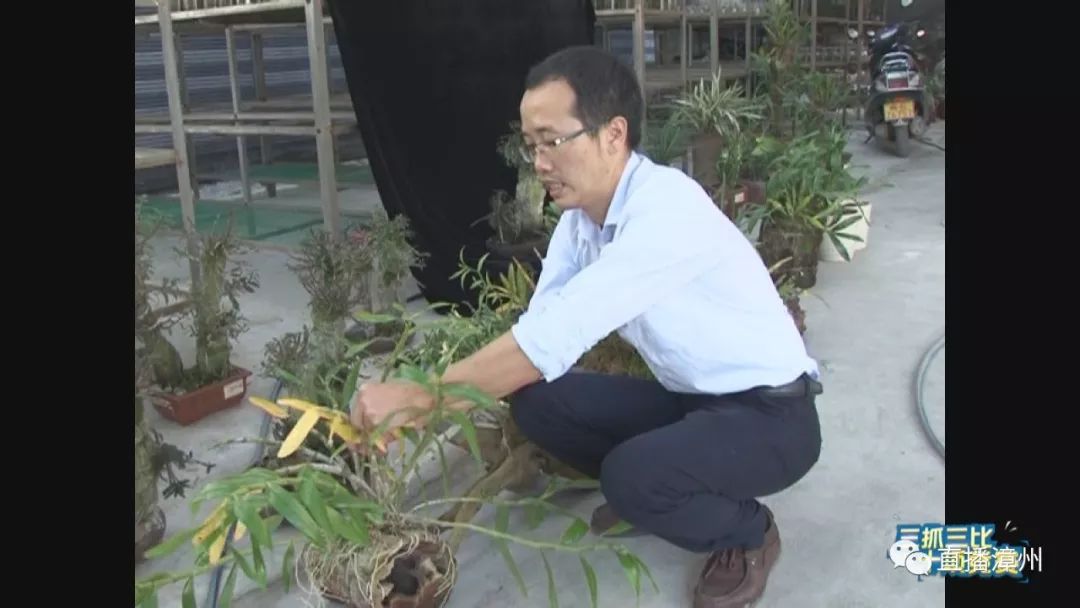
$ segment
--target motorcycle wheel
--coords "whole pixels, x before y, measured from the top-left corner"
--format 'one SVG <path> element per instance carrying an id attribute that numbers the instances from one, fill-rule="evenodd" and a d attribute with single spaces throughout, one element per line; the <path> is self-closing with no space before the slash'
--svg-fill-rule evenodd
<path id="1" fill-rule="evenodd" d="M 897 156 L 904 158 L 909 157 L 911 146 L 909 134 L 909 125 L 905 125 L 901 127 L 893 127 L 895 149 Z"/>

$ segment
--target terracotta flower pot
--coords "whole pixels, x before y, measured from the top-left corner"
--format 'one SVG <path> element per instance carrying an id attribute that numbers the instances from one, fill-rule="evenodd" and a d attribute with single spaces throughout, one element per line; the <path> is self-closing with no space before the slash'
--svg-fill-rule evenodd
<path id="1" fill-rule="evenodd" d="M 193 391 L 179 395 L 171 394 L 159 394 L 153 400 L 153 404 L 163 417 L 185 426 L 189 425 L 219 411 L 238 405 L 246 395 L 252 373 L 244 368 L 234 367 L 232 373 L 224 379 L 204 386 Z"/>

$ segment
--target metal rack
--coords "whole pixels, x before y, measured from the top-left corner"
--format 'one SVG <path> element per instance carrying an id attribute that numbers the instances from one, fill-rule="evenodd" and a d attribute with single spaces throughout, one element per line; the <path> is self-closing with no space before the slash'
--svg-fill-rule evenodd
<path id="1" fill-rule="evenodd" d="M 725 79 L 743 78 L 749 71 L 749 54 L 736 61 L 721 61 L 719 56 L 721 24 L 745 23 L 746 40 L 750 39 L 753 21 L 764 16 L 764 6 L 762 0 L 746 0 L 739 2 L 726 0 L 595 0 L 596 14 L 604 48 L 611 50 L 610 30 L 620 30 L 629 25 L 632 31 L 632 49 L 633 65 L 647 97 L 685 88 L 689 82 L 710 77 L 719 70 Z M 692 65 L 690 55 L 694 47 L 695 25 L 709 23 L 710 54 L 708 67 Z M 679 64 L 677 68 L 664 62 L 663 38 L 672 33 L 677 33 Z M 647 68 L 646 53 L 646 27 L 654 33 L 654 50 L 656 57 L 653 66 Z"/>
<path id="2" fill-rule="evenodd" d="M 266 136 L 311 137 L 315 138 L 323 227 L 335 238 L 342 238 L 341 212 L 338 197 L 334 137 L 352 130 L 356 122 L 348 95 L 332 97 L 328 73 L 325 28 L 331 23 L 324 13 L 324 0 L 136 0 L 137 5 L 156 6 L 157 14 L 135 16 L 136 35 L 148 35 L 153 31 L 160 32 L 168 103 L 168 114 L 146 115 L 135 120 L 135 134 L 168 133 L 172 135 L 172 150 L 136 149 L 136 168 L 176 164 L 184 230 L 190 236 L 196 233 L 194 206 L 195 200 L 189 150 L 189 136 L 196 134 L 235 136 L 245 203 L 251 204 L 251 184 L 249 179 L 246 137 L 258 135 L 264 163 L 270 152 Z M 177 36 L 185 33 L 220 33 L 225 36 L 228 58 L 231 104 L 189 111 L 183 102 L 182 83 Z M 266 100 L 261 48 L 261 33 L 272 29 L 299 26 L 305 27 L 311 79 L 311 95 Z M 242 101 L 239 89 L 236 46 L 236 37 L 240 32 L 251 35 L 257 101 Z"/>
<path id="3" fill-rule="evenodd" d="M 610 50 L 609 29 L 632 27 L 634 68 L 647 94 L 685 88 L 690 82 L 709 77 L 719 70 L 726 81 L 744 78 L 750 71 L 750 53 L 755 45 L 755 25 L 765 21 L 768 0 L 595 0 L 596 14 L 604 47 Z M 839 26 L 842 32 L 857 25 L 860 34 L 866 27 L 884 26 L 887 0 L 844 0 L 843 16 L 818 13 L 819 0 L 791 0 L 797 15 L 812 26 L 810 44 L 801 53 L 812 69 L 847 66 L 853 58 L 847 36 L 839 44 L 818 46 L 819 25 Z M 677 70 L 664 64 L 658 51 L 655 66 L 647 69 L 646 52 L 646 28 L 660 36 L 671 31 L 678 32 L 680 61 Z M 693 66 L 688 57 L 694 47 L 695 25 L 709 24 L 709 68 Z M 746 49 L 737 60 L 720 60 L 721 27 L 743 24 L 742 38 L 736 32 L 736 45 Z"/>

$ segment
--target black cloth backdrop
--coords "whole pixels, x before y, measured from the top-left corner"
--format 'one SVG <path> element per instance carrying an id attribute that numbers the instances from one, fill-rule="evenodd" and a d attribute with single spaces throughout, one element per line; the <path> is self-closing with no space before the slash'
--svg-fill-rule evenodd
<path id="1" fill-rule="evenodd" d="M 485 220 L 494 189 L 513 191 L 516 177 L 496 152 L 497 141 L 519 117 L 518 109 L 528 69 L 554 51 L 571 45 L 592 44 L 595 15 L 590 0 L 328 0 L 347 82 L 377 188 L 388 216 L 406 215 L 416 236 L 416 247 L 428 254 L 424 268 L 413 272 L 426 299 L 443 302 L 474 302 L 475 295 L 450 278 L 457 270 L 462 248 L 470 265 L 487 252 L 485 241 L 493 233 Z M 494 272 L 504 271 L 507 263 L 491 254 L 485 267 Z"/>

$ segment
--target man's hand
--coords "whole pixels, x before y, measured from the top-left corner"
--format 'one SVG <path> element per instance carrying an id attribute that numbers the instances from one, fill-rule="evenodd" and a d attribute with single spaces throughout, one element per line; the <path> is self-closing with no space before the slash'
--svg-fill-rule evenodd
<path id="1" fill-rule="evenodd" d="M 362 431 L 372 432 L 386 420 L 385 437 L 390 437 L 392 432 L 401 427 L 408 426 L 419 427 L 424 421 L 424 416 L 433 405 L 431 396 L 421 387 L 412 384 L 390 382 L 386 383 L 371 383 L 361 386 L 351 408 L 350 419 L 353 426 Z"/>
<path id="2" fill-rule="evenodd" d="M 451 365 L 441 379 L 446 384 L 466 384 L 498 399 L 512 393 L 521 387 L 540 380 L 542 376 L 518 345 L 511 332 L 507 332 L 468 357 Z M 392 440 L 393 432 L 404 426 L 418 427 L 426 423 L 426 418 L 435 407 L 434 398 L 422 388 L 414 384 L 399 382 L 365 384 L 361 387 L 352 405 L 350 418 L 351 424 L 363 433 L 370 434 L 381 424 L 388 420 L 383 435 L 374 441 L 377 448 L 383 452 L 385 444 Z M 444 401 L 443 406 L 453 409 L 464 409 L 470 405 L 466 399 Z"/>

